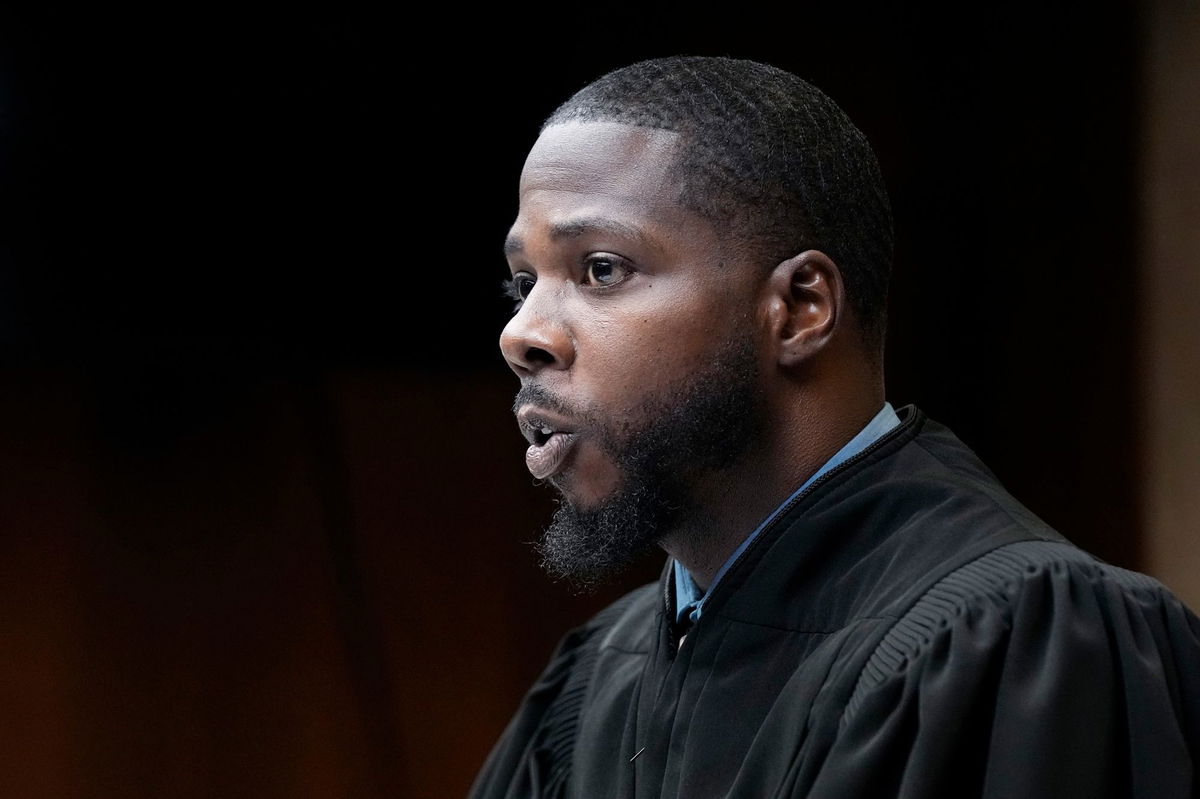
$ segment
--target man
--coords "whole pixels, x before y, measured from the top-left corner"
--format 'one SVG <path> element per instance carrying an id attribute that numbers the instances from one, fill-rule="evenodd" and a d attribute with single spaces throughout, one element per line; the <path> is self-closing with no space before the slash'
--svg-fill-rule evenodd
<path id="1" fill-rule="evenodd" d="M 608 74 L 570 99 L 547 120 L 521 174 L 519 213 L 506 243 L 516 312 L 500 338 L 503 354 L 522 382 L 515 404 L 530 472 L 559 491 L 561 504 L 539 547 L 551 573 L 585 583 L 602 579 L 651 546 L 669 554 L 660 582 L 629 594 L 565 638 L 476 779 L 474 797 L 1079 797 L 1196 795 L 1200 733 L 1200 622 L 1152 579 L 1103 564 L 1071 545 L 1015 501 L 956 436 L 912 407 L 896 411 L 884 399 L 882 352 L 891 241 L 890 211 L 874 155 L 862 135 L 831 100 L 795 76 L 761 64 L 718 58 L 672 58 L 641 63 Z"/>

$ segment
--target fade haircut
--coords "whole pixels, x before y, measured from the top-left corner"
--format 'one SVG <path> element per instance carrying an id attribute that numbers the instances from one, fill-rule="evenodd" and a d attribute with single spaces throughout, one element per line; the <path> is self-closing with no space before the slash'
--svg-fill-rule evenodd
<path id="1" fill-rule="evenodd" d="M 881 354 L 886 326 L 886 302 L 892 255 L 892 222 L 889 202 L 874 152 L 863 135 L 828 96 L 795 75 L 762 63 L 721 57 L 672 57 L 644 61 L 610 72 L 576 93 L 546 120 L 541 130 L 564 122 L 614 122 L 678 132 L 685 138 L 673 169 L 680 204 L 710 220 L 722 232 L 748 244 L 750 253 L 772 266 L 807 249 L 821 249 L 839 266 L 849 303 L 859 319 L 864 344 L 876 355 Z"/>

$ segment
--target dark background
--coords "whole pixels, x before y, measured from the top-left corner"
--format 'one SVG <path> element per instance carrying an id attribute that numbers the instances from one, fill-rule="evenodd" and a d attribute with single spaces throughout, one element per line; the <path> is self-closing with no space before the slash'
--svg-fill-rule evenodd
<path id="1" fill-rule="evenodd" d="M 1142 15 L 1129 3 L 961 9 L 949 15 L 846 5 L 775 10 L 652 3 L 584 9 L 522 5 L 488 19 L 459 10 L 362 14 L 321 5 L 278 11 L 70 11 L 50 4 L 0 9 L 0 641 L 0 793 L 6 796 L 459 796 L 559 635 L 612 597 L 658 572 L 654 561 L 595 597 L 576 597 L 540 576 L 528 545 L 553 506 L 529 480 L 508 406 L 516 386 L 495 345 L 507 313 L 500 242 L 516 211 L 516 179 L 541 119 L 572 91 L 607 70 L 654 54 L 724 54 L 766 60 L 808 78 L 840 102 L 876 146 L 895 207 L 897 246 L 888 357 L 889 397 L 897 406 L 913 402 L 960 433 L 1026 503 L 1079 543 L 1119 565 L 1138 567 L 1137 185 Z"/>

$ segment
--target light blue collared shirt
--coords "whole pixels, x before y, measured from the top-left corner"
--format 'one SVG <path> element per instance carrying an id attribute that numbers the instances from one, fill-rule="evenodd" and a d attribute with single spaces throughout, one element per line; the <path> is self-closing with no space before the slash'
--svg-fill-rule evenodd
<path id="1" fill-rule="evenodd" d="M 681 563 L 674 561 L 674 578 L 677 621 L 682 620 L 687 613 L 693 623 L 699 619 L 707 599 L 729 568 L 766 527 L 779 515 L 783 508 L 821 476 L 868 447 L 899 424 L 900 420 L 890 403 L 885 402 L 884 406 L 867 425 L 835 454 L 797 490 L 783 501 L 737 548 L 716 573 L 707 593 L 702 591 Z"/>

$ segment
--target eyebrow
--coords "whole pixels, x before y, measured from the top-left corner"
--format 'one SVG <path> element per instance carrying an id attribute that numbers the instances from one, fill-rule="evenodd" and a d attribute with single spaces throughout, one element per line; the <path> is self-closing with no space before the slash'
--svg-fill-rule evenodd
<path id="1" fill-rule="evenodd" d="M 635 227 L 611 218 L 610 217 L 585 217 L 557 222 L 551 225 L 549 235 L 552 241 L 578 237 L 591 232 L 605 232 L 643 242 L 645 237 L 642 231 Z M 522 252 L 524 248 L 524 242 L 519 236 L 510 233 L 506 239 L 503 248 L 505 257 Z"/>

